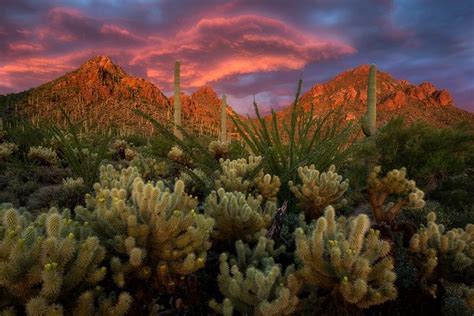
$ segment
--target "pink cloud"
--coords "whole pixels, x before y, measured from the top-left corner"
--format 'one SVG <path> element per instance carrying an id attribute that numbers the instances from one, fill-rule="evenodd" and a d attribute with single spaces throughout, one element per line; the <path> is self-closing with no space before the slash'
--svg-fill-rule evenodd
<path id="1" fill-rule="evenodd" d="M 105 35 L 117 35 L 122 37 L 131 39 L 136 40 L 143 40 L 142 38 L 132 33 L 128 30 L 126 29 L 113 24 L 103 24 L 99 32 Z"/>
<path id="2" fill-rule="evenodd" d="M 9 48 L 11 51 L 18 52 L 35 52 L 44 50 L 44 48 L 42 45 L 33 43 L 11 43 L 9 44 Z"/>
<path id="3" fill-rule="evenodd" d="M 59 7 L 48 10 L 43 23 L 33 28 L 17 28 L 25 40 L 11 43 L 10 50 L 25 53 L 21 55 L 12 55 L 7 62 L 0 66 L 1 87 L 34 86 L 63 74 L 77 67 L 91 57 L 98 54 L 109 55 L 120 65 L 144 76 L 165 92 L 171 89 L 174 60 L 181 60 L 182 64 L 181 74 L 183 88 L 190 90 L 207 84 L 217 85 L 223 81 L 249 74 L 300 70 L 310 63 L 340 58 L 355 53 L 355 49 L 348 44 L 339 41 L 325 39 L 303 31 L 283 21 L 259 15 L 243 15 L 225 18 L 217 17 L 200 18 L 193 25 L 182 27 L 177 23 L 175 30 L 165 36 L 158 32 L 136 33 L 118 21 L 106 21 L 86 15 L 79 10 Z M 56 54 L 56 49 L 63 52 Z"/>
<path id="4" fill-rule="evenodd" d="M 146 64 L 147 75 L 160 86 L 167 86 L 171 83 L 170 68 L 175 59 L 182 60 L 182 82 L 184 87 L 196 87 L 221 80 L 229 76 L 262 72 L 268 72 L 282 70 L 300 70 L 308 63 L 337 58 L 355 53 L 355 49 L 349 45 L 341 42 L 322 39 L 310 34 L 305 33 L 278 20 L 256 15 L 245 15 L 228 18 L 210 18 L 202 19 L 189 29 L 178 31 L 166 47 L 152 44 L 136 52 L 136 56 L 132 59 L 131 64 Z"/>

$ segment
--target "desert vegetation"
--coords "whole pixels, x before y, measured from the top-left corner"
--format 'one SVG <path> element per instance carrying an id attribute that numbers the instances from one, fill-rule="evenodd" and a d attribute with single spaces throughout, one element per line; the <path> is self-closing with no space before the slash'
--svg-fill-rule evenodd
<path id="1" fill-rule="evenodd" d="M 440 129 L 421 122 L 408 125 L 399 117 L 377 128 L 376 71 L 372 65 L 367 80 L 367 115 L 359 122 L 345 120 L 343 112 L 337 108 L 322 115 L 315 115 L 313 106 L 308 110 L 300 105 L 301 79 L 288 120 L 274 113 L 264 117 L 255 103 L 255 117 L 246 119 L 231 114 L 232 125 L 240 135 L 238 139 L 229 137 L 225 95 L 222 99 L 218 137 L 198 135 L 181 120 L 179 65 L 175 65 L 174 114 L 168 121 L 158 120 L 142 108 L 129 111 L 153 127 L 154 134 L 124 134 L 112 128 L 97 133 L 74 121 L 63 111 L 64 124 L 8 118 L 0 121 L 0 315 L 7 315 L 445 315 L 473 315 L 474 306 L 474 132 L 468 123 Z"/>

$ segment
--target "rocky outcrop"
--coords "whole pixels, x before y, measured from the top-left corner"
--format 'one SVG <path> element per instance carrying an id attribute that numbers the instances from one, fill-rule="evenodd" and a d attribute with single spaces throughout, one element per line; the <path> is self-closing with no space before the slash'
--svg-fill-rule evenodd
<path id="1" fill-rule="evenodd" d="M 436 125 L 445 126 L 463 119 L 470 119 L 474 122 L 474 114 L 455 108 L 452 97 L 447 90 L 438 90 L 432 83 L 424 82 L 418 85 L 414 85 L 405 80 L 397 80 L 386 72 L 377 71 L 377 93 L 378 123 L 383 124 L 391 118 L 398 115 L 404 116 L 407 121 L 424 120 Z M 313 104 L 317 113 L 322 113 L 331 109 L 341 108 L 345 114 L 346 120 L 359 120 L 366 111 L 367 97 L 367 79 L 370 65 L 363 65 L 344 72 L 324 83 L 314 85 L 309 91 L 302 95 L 301 102 L 307 109 Z M 282 111 L 288 116 L 289 108 Z"/>

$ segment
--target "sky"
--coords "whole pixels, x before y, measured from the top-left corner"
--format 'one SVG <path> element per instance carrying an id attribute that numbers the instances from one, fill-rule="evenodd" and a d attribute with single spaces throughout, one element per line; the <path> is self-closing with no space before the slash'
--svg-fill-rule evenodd
<path id="1" fill-rule="evenodd" d="M 229 103 L 242 114 L 251 108 L 253 96 L 262 108 L 286 106 L 293 100 L 298 79 L 302 73 L 305 91 L 316 83 L 325 82 L 343 71 L 362 64 L 375 63 L 380 70 L 388 72 L 398 79 L 405 79 L 416 85 L 427 80 L 440 89 L 448 89 L 453 96 L 456 106 L 474 112 L 474 1 L 470 0 L 276 0 L 234 0 L 228 1 L 206 0 L 76 0 L 72 1 L 34 0 L 0 0 L 0 94 L 19 92 L 42 84 L 78 67 L 93 56 L 106 55 L 130 74 L 150 80 L 167 95 L 171 95 L 174 60 L 181 60 L 182 88 L 189 93 L 208 83 L 220 94 L 225 93 Z"/>

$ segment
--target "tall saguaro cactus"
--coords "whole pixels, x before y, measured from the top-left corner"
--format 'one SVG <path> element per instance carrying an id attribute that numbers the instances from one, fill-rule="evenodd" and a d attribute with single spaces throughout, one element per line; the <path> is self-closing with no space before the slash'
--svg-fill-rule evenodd
<path id="1" fill-rule="evenodd" d="M 181 116 L 182 108 L 180 98 L 180 62 L 176 60 L 175 64 L 174 73 L 174 130 L 174 134 L 177 138 L 181 139 L 183 138 L 181 130 L 180 131 L 181 125 Z"/>
<path id="2" fill-rule="evenodd" d="M 225 93 L 222 97 L 221 114 L 221 126 L 220 141 L 222 142 L 226 142 L 227 138 L 227 119 L 226 106 L 227 108 L 226 100 L 226 96 Z"/>
<path id="3" fill-rule="evenodd" d="M 364 134 L 368 137 L 375 135 L 376 131 L 376 70 L 376 65 L 372 64 L 369 71 L 368 85 L 367 96 L 368 105 L 368 109 L 367 113 L 363 116 L 362 121 L 362 126 Z"/>

